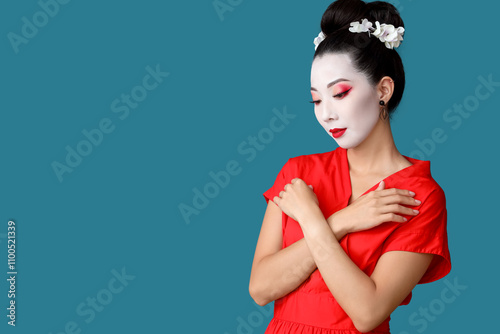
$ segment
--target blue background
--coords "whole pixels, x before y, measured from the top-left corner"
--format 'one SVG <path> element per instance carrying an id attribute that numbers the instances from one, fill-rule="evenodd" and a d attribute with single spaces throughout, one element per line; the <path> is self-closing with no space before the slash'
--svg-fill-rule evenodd
<path id="1" fill-rule="evenodd" d="M 266 206 L 262 193 L 271 186 L 280 168 L 292 156 L 330 151 L 338 147 L 317 123 L 310 100 L 310 68 L 321 15 L 331 1 L 219 1 L 229 6 L 219 15 L 212 1 L 73 1 L 51 8 L 52 16 L 38 13 L 43 10 L 37 1 L 2 2 L 0 9 L 1 158 L 0 195 L 0 316 L 1 333 L 61 333 L 75 325 L 83 333 L 263 333 L 272 316 L 272 304 L 261 307 L 254 303 L 248 292 L 251 263 Z M 498 274 L 496 262 L 498 231 L 496 192 L 499 184 L 497 154 L 500 87 L 496 88 L 467 115 L 451 122 L 442 118 L 454 104 L 472 103 L 481 77 L 499 82 L 497 19 L 499 5 L 490 1 L 394 1 L 406 24 L 405 41 L 398 50 L 404 61 L 407 79 L 406 93 L 391 125 L 399 152 L 416 157 L 417 143 L 429 139 L 433 130 L 440 127 L 446 136 L 446 141 L 429 146 L 424 158 L 431 161 L 431 173 L 447 194 L 449 242 L 453 268 L 446 280 L 466 286 L 451 304 L 440 302 L 446 279 L 415 287 L 412 303 L 393 312 L 391 326 L 394 334 L 489 331 L 497 327 Z M 198 212 L 185 220 L 178 209 L 181 204 L 193 206 L 194 189 L 202 190 L 212 179 L 209 173 L 224 170 L 230 161 L 237 161 L 240 171 Z M 81 131 L 96 129 L 106 117 L 113 127 L 71 171 L 58 178 L 53 168 L 54 161 L 65 165 L 68 145 L 74 150 L 85 137 Z M 16 328 L 7 325 L 7 221 L 15 220 L 17 241 Z M 274 109 L 296 116 L 250 159 L 237 148 L 269 125 Z M 113 112 L 112 101 L 132 92 L 148 94 L 127 114 Z M 170 73 L 159 79 L 155 88 L 149 91 L 140 88 L 148 67 Z M 16 46 L 10 40 L 15 35 L 22 36 L 23 18 L 41 25 L 26 40 Z M 87 301 L 97 297 L 106 304 L 91 317 Z M 411 321 L 412 314 L 430 306 L 439 311 L 430 319 L 419 315 Z M 114 280 L 113 271 L 130 275 L 124 284 Z M 83 302 L 87 315 L 76 313 Z"/>

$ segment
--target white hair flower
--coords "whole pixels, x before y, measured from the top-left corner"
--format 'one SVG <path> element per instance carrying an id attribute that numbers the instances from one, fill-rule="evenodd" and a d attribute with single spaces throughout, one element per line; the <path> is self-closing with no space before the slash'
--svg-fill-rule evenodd
<path id="1" fill-rule="evenodd" d="M 361 22 L 351 22 L 349 30 L 350 32 L 357 33 L 368 32 L 369 36 L 373 35 L 383 42 L 387 48 L 391 49 L 399 47 L 403 39 L 403 35 L 406 30 L 402 27 L 395 28 L 395 26 L 390 24 L 380 24 L 377 20 L 375 23 L 376 29 L 372 23 L 365 18 Z M 321 31 L 318 36 L 314 39 L 315 49 L 316 50 L 318 46 L 327 36 Z"/>
<path id="2" fill-rule="evenodd" d="M 316 50 L 318 46 L 326 37 L 326 36 L 322 31 L 317 35 L 319 36 L 314 39 L 315 50 Z"/>
<path id="3" fill-rule="evenodd" d="M 387 48 L 391 49 L 399 47 L 403 39 L 403 35 L 406 30 L 402 27 L 395 28 L 395 26 L 390 24 L 380 24 L 377 20 L 375 23 L 375 27 L 373 27 L 373 23 L 369 21 L 365 18 L 361 22 L 351 22 L 349 30 L 350 32 L 357 33 L 368 32 L 369 36 L 373 35 L 383 42 Z M 327 36 L 321 31 L 318 36 L 314 39 L 315 49 L 316 50 L 318 46 Z"/>
<path id="4" fill-rule="evenodd" d="M 373 24 L 366 19 L 363 19 L 361 23 L 357 22 L 354 22 L 350 23 L 350 26 L 349 31 L 354 32 L 352 33 L 368 32 L 370 33 L 370 29 L 372 29 Z"/>
<path id="5" fill-rule="evenodd" d="M 371 33 L 375 36 L 382 42 L 384 42 L 387 48 L 391 49 L 399 47 L 400 44 L 403 39 L 402 35 L 404 34 L 405 29 L 402 27 L 395 28 L 393 25 L 381 24 L 377 21 L 375 23 L 377 28 Z"/>

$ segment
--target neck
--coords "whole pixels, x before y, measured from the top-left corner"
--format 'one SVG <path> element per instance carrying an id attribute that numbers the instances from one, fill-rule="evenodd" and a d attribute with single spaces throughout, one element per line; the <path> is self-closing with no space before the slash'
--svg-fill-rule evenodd
<path id="1" fill-rule="evenodd" d="M 383 120 L 379 120 L 370 134 L 361 144 L 353 148 L 346 149 L 351 173 L 366 175 L 371 174 L 387 174 L 397 169 L 403 168 L 403 165 L 409 163 L 399 152 L 396 147 L 392 134 L 389 120 Z"/>

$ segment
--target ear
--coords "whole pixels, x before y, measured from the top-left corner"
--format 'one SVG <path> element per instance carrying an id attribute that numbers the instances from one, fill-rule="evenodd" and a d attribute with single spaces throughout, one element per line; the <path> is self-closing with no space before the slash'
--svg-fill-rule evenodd
<path id="1" fill-rule="evenodd" d="M 377 93 L 379 97 L 379 99 L 385 101 L 386 105 L 387 105 L 393 94 L 394 90 L 394 82 L 391 77 L 387 76 L 384 76 L 379 82 L 377 86 Z"/>

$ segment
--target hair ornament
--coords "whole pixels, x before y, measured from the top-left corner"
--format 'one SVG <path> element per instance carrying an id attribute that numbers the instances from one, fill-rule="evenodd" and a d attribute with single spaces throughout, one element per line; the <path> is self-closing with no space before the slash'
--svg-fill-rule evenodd
<path id="1" fill-rule="evenodd" d="M 383 42 L 387 48 L 391 49 L 399 47 L 403 39 L 403 35 L 406 30 L 402 27 L 395 28 L 395 26 L 390 24 L 380 24 L 377 20 L 375 23 L 376 27 L 377 28 L 373 27 L 373 23 L 369 21 L 365 18 L 360 22 L 355 21 L 350 23 L 349 31 L 355 33 L 368 32 L 369 36 L 373 35 Z M 314 39 L 315 49 L 316 50 L 318 46 L 327 36 L 321 31 L 318 36 Z"/>
<path id="2" fill-rule="evenodd" d="M 403 35 L 405 31 L 404 27 L 400 27 L 396 28 L 394 25 L 382 23 L 381 25 L 378 21 L 375 22 L 376 28 L 374 28 L 372 23 L 365 18 L 361 23 L 356 21 L 350 23 L 349 31 L 355 33 L 368 32 L 370 37 L 372 33 L 376 37 L 382 42 L 384 42 L 386 47 L 390 49 L 397 48 L 403 40 Z"/>
<path id="3" fill-rule="evenodd" d="M 315 49 L 316 50 L 318 46 L 326 37 L 326 36 L 322 31 L 317 35 L 319 36 L 314 39 Z"/>

